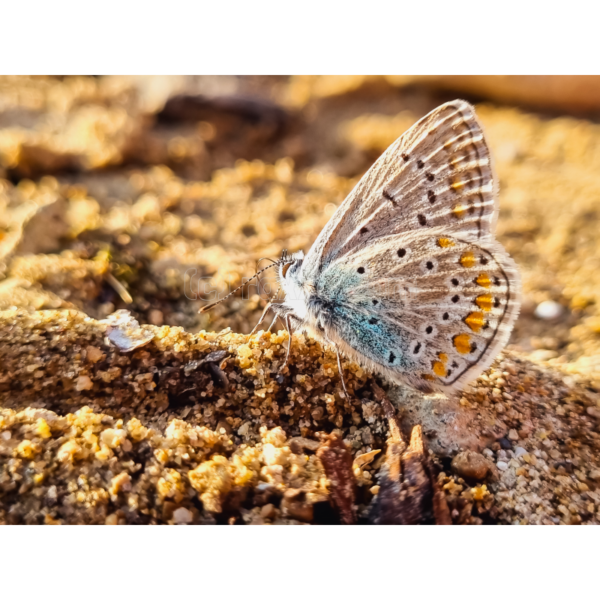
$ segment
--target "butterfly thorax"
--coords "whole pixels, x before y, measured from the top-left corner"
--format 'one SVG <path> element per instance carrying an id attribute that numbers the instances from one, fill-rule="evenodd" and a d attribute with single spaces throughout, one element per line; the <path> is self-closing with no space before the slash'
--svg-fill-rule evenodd
<path id="1" fill-rule="evenodd" d="M 286 295 L 279 312 L 284 313 L 291 313 L 299 322 L 301 329 L 307 330 L 318 338 L 328 339 L 347 317 L 349 308 L 348 300 L 359 281 L 354 272 L 343 268 L 325 268 L 316 280 L 299 265 L 295 269 L 293 264 L 280 281 L 282 288 Z"/>

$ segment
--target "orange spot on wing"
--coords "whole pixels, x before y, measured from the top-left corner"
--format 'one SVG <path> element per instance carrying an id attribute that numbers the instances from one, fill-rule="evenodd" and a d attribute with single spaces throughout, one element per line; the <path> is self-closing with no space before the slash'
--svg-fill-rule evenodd
<path id="1" fill-rule="evenodd" d="M 484 314 L 480 312 L 471 312 L 465 319 L 465 323 L 477 334 L 485 324 Z"/>
<path id="2" fill-rule="evenodd" d="M 422 374 L 421 377 L 426 380 L 430 381 L 434 381 L 435 379 L 432 375 L 426 374 Z"/>
<path id="3" fill-rule="evenodd" d="M 453 215 L 458 219 L 462 219 L 466 212 L 466 207 L 465 207 L 461 205 L 456 205 L 452 210 Z"/>
<path id="4" fill-rule="evenodd" d="M 477 277 L 476 282 L 477 284 L 482 287 L 487 288 L 491 287 L 492 283 L 491 279 L 487 273 L 482 273 Z"/>
<path id="5" fill-rule="evenodd" d="M 443 363 L 438 361 L 437 361 L 433 363 L 433 370 L 435 374 L 439 377 L 445 377 L 447 372 L 445 367 Z"/>
<path id="6" fill-rule="evenodd" d="M 439 360 L 443 363 L 445 364 L 448 360 L 448 358 L 447 354 L 443 353 L 439 353 L 438 356 Z"/>
<path id="7" fill-rule="evenodd" d="M 441 248 L 445 248 L 455 246 L 455 242 L 452 240 L 448 238 L 438 238 L 437 243 Z"/>
<path id="8" fill-rule="evenodd" d="M 459 261 L 462 266 L 466 268 L 470 268 L 476 265 L 476 261 L 475 257 L 473 253 L 469 251 L 463 253 Z"/>
<path id="9" fill-rule="evenodd" d="M 487 312 L 491 311 L 493 304 L 493 298 L 491 294 L 484 294 L 479 296 L 475 300 L 475 302 L 480 309 Z"/>
<path id="10" fill-rule="evenodd" d="M 455 347 L 460 354 L 467 354 L 471 352 L 470 336 L 467 334 L 459 334 L 453 338 L 453 343 Z"/>

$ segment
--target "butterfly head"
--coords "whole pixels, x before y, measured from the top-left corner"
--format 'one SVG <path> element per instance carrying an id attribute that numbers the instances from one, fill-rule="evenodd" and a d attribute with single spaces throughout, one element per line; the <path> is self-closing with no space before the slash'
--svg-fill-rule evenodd
<path id="1" fill-rule="evenodd" d="M 284 250 L 279 261 L 279 279 L 283 288 L 286 289 L 286 283 L 295 280 L 297 281 L 298 276 L 304 257 L 304 253 L 300 251 L 293 254 L 289 254 Z"/>

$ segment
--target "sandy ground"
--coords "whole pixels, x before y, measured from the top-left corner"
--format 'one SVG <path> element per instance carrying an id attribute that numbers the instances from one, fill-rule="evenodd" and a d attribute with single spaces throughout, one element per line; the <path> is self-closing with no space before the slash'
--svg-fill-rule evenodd
<path id="1" fill-rule="evenodd" d="M 475 102 L 492 150 L 501 187 L 498 237 L 522 269 L 524 290 L 523 310 L 506 351 L 459 399 L 420 395 L 385 385 L 407 442 L 414 425 L 421 425 L 427 459 L 454 523 L 594 523 L 598 521 L 600 468 L 597 446 L 600 417 L 600 253 L 597 234 L 600 217 L 600 128 L 592 111 L 568 95 L 535 93 L 545 82 L 490 84 L 485 79 L 460 82 L 366 77 L 212 78 L 1 78 L 0 94 L 0 521 L 8 523 L 287 523 L 377 522 L 378 497 L 391 469 L 390 424 L 373 392 L 375 379 L 350 362 L 343 366 L 352 397 L 343 396 L 334 356 L 311 339 L 294 335 L 290 365 L 279 373 L 288 340 L 286 332 L 248 336 L 266 302 L 256 287 L 201 315 L 197 312 L 212 290 L 223 291 L 252 275 L 261 257 L 277 258 L 283 248 L 306 251 L 339 203 L 386 146 L 425 113 L 447 99 L 462 97 Z M 121 331 L 107 317 L 124 308 L 141 324 L 127 327 L 125 352 L 108 339 Z M 352 518 L 339 502 L 339 476 L 352 483 Z M 328 448 L 346 465 L 333 473 Z M 586 88 L 592 98 L 596 80 L 585 80 Z"/>

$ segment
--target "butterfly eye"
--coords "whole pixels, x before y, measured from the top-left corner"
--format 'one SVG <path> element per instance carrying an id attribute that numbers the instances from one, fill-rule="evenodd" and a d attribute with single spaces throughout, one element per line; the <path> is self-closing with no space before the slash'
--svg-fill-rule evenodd
<path id="1" fill-rule="evenodd" d="M 286 277 L 288 271 L 292 263 L 287 263 L 283 266 L 282 271 L 282 276 L 285 277 Z"/>

